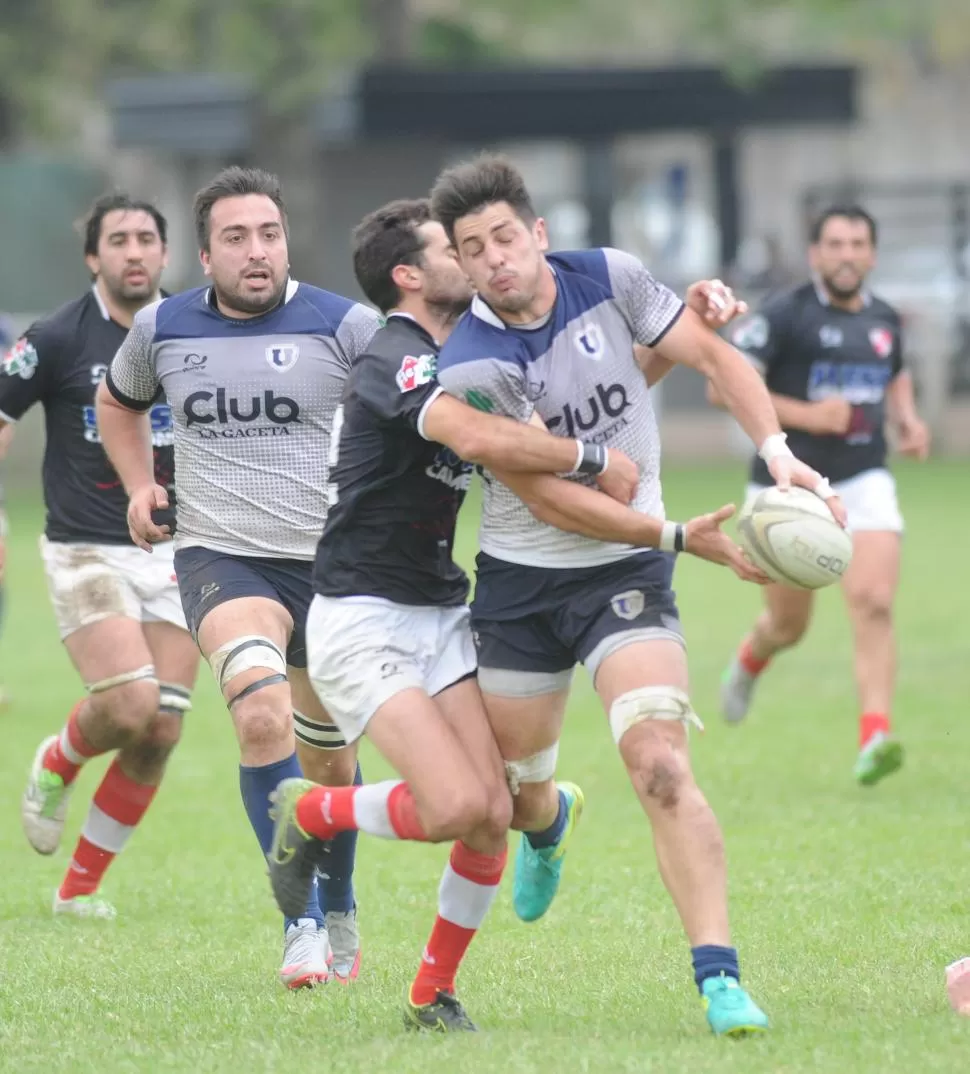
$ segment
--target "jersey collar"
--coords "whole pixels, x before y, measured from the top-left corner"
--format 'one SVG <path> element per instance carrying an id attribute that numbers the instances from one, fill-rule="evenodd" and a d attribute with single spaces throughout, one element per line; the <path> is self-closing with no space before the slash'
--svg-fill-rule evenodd
<path id="1" fill-rule="evenodd" d="M 419 333 L 429 341 L 436 348 L 441 347 L 438 342 L 417 320 L 414 316 L 409 313 L 402 311 L 394 311 L 386 315 L 385 323 L 389 323 L 393 319 L 397 319 L 410 322 Z"/>

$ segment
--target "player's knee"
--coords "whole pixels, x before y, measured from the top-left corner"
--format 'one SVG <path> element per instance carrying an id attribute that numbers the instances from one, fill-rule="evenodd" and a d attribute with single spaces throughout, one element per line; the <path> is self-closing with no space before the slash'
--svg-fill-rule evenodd
<path id="1" fill-rule="evenodd" d="M 489 810 L 489 800 L 484 784 L 470 779 L 459 791 L 438 795 L 421 818 L 430 842 L 441 842 L 457 839 L 484 826 Z"/>
<path id="2" fill-rule="evenodd" d="M 153 774 L 163 767 L 180 740 L 183 725 L 181 718 L 165 713 L 157 713 L 142 736 L 127 749 L 132 763 L 140 772 Z"/>
<path id="3" fill-rule="evenodd" d="M 810 613 L 799 611 L 772 612 L 769 621 L 769 628 L 773 641 L 778 647 L 787 648 L 798 644 L 804 635 L 808 627 L 810 619 Z"/>
<path id="4" fill-rule="evenodd" d="M 243 749 L 260 750 L 272 749 L 284 745 L 292 735 L 292 717 L 289 705 L 284 697 L 273 697 L 256 693 L 237 702 L 232 709 L 238 739 Z"/>
<path id="5" fill-rule="evenodd" d="M 104 690 L 92 690 L 90 700 L 92 704 L 119 735 L 132 740 L 142 737 L 158 714 L 159 700 L 159 690 L 157 681 L 147 678 L 112 686 Z"/>
<path id="6" fill-rule="evenodd" d="M 487 805 L 485 821 L 485 827 L 490 837 L 498 838 L 506 834 L 512 825 L 514 809 L 512 797 L 506 782 L 501 781 L 487 787 Z"/>
<path id="7" fill-rule="evenodd" d="M 848 599 L 855 617 L 862 622 L 884 624 L 890 622 L 892 617 L 893 593 L 890 588 L 878 585 L 862 588 L 849 592 Z"/>
<path id="8" fill-rule="evenodd" d="M 641 732 L 628 734 L 623 746 L 623 757 L 637 792 L 644 801 L 666 811 L 676 810 L 686 789 L 692 784 L 692 778 L 685 754 L 670 742 L 645 727 Z"/>

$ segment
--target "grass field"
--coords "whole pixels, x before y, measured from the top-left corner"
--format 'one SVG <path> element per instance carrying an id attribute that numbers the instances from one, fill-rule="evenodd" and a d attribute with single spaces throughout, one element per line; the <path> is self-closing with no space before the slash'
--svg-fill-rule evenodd
<path id="1" fill-rule="evenodd" d="M 942 983 L 945 963 L 970 951 L 970 555 L 970 471 L 964 463 L 900 470 L 901 497 L 909 525 L 898 617 L 902 650 L 897 725 L 909 752 L 903 773 L 875 790 L 861 791 L 850 779 L 857 730 L 847 631 L 837 593 L 823 593 L 812 635 L 771 671 L 748 725 L 728 730 L 716 714 L 716 687 L 722 665 L 758 606 L 758 593 L 720 570 L 685 558 L 675 578 L 691 652 L 694 700 L 709 729 L 694 739 L 695 768 L 725 828 L 731 867 L 733 915 L 745 981 L 773 1018 L 772 1034 L 734 1044 L 710 1038 L 691 980 L 688 948 L 654 867 L 649 835 L 584 675 L 579 674 L 559 767 L 586 790 L 587 811 L 574 846 L 560 898 L 547 918 L 532 927 L 516 922 L 507 885 L 460 978 L 463 1000 L 484 1032 L 472 1039 L 413 1039 L 400 1028 L 399 1007 L 434 914 L 436 887 L 447 850 L 361 839 L 358 890 L 365 946 L 363 970 L 356 987 L 287 995 L 275 981 L 280 949 L 277 917 L 237 790 L 235 745 L 226 713 L 204 669 L 182 745 L 148 820 L 108 876 L 107 893 L 120 909 L 114 924 L 51 921 L 48 908 L 103 764 L 83 771 L 62 852 L 51 861 L 35 856 L 21 835 L 17 809 L 25 772 L 39 737 L 56 729 L 79 692 L 77 680 L 58 644 L 35 547 L 41 516 L 35 503 L 14 500 L 0 672 L 14 703 L 0 718 L 4 746 L 0 763 L 0 1071 L 358 1072 L 679 1072 L 956 1072 L 970 1065 L 970 1025 L 949 1012 Z M 741 470 L 670 470 L 664 488 L 672 516 L 695 515 L 739 494 Z M 365 777 L 382 778 L 387 770 L 365 749 Z M 461 547 L 468 561 L 475 535 L 468 517 Z"/>

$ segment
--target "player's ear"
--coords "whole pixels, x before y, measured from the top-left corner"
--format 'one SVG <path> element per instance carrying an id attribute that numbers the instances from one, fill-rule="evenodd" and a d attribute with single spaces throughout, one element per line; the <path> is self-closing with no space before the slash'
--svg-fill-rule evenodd
<path id="1" fill-rule="evenodd" d="M 167 244 L 163 244 L 162 249 L 162 256 L 161 265 L 163 269 L 168 267 L 169 259 L 168 247 Z"/>
<path id="2" fill-rule="evenodd" d="M 85 257 L 85 263 L 92 277 L 97 277 L 100 272 L 100 260 L 96 255 L 88 254 Z"/>
<path id="3" fill-rule="evenodd" d="M 549 249 L 549 244 L 547 228 L 544 218 L 538 217 L 533 226 L 533 232 L 540 250 L 544 252 Z"/>
<path id="4" fill-rule="evenodd" d="M 211 260 L 208 251 L 201 249 L 199 255 L 204 274 L 208 277 L 211 276 Z"/>
<path id="5" fill-rule="evenodd" d="M 421 276 L 420 271 L 416 266 L 404 264 L 398 264 L 391 270 L 391 279 L 399 290 L 413 292 L 419 290 L 421 285 Z"/>

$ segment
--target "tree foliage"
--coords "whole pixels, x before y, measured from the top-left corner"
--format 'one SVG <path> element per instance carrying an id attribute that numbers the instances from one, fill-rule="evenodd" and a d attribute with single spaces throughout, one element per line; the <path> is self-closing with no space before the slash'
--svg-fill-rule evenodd
<path id="1" fill-rule="evenodd" d="M 21 129 L 39 133 L 68 133 L 78 120 L 77 107 L 98 94 L 104 79 L 115 75 L 187 71 L 230 71 L 253 76 L 272 112 L 296 112 L 337 74 L 374 55 L 388 62 L 450 63 L 507 62 L 529 56 L 545 62 L 715 62 L 742 73 L 780 58 L 863 57 L 878 49 L 904 47 L 927 63 L 965 62 L 970 55 L 970 4 L 965 0 L 653 0 L 645 5 L 625 0 L 0 0 L 0 93 L 22 119 Z"/>

